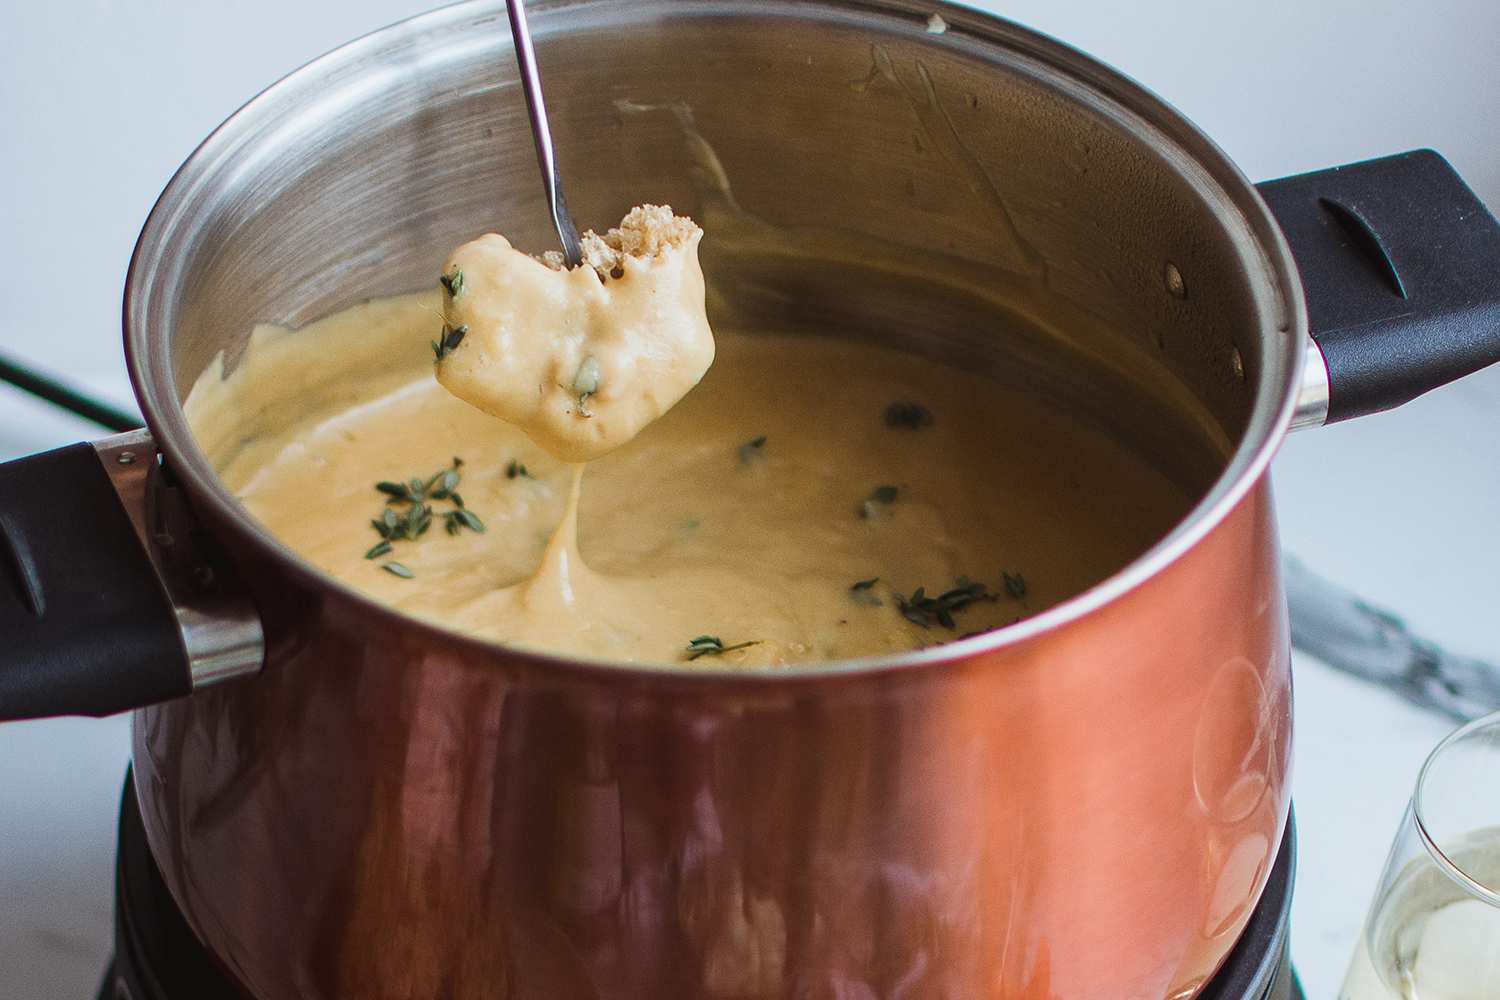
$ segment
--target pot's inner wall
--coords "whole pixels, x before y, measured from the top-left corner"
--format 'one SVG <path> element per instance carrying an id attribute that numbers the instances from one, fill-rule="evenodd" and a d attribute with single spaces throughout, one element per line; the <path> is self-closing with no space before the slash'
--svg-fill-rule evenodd
<path id="1" fill-rule="evenodd" d="M 704 225 L 703 257 L 715 324 L 842 333 L 896 343 L 1021 386 L 1106 427 L 1199 496 L 1221 472 L 1247 423 L 1259 374 L 1265 320 L 1250 283 L 1243 242 L 1184 159 L 1140 121 L 1031 58 L 955 30 L 935 35 L 903 18 L 766 5 L 753 16 L 706 16 L 722 7 L 677 2 L 543 8 L 534 19 L 566 192 L 578 225 L 603 230 L 638 202 L 668 203 Z M 255 323 L 301 324 L 363 300 L 433 285 L 446 252 L 485 231 L 500 231 L 525 250 L 554 248 L 504 20 L 439 13 L 423 31 L 398 32 L 354 57 L 305 70 L 241 114 L 242 134 L 216 151 L 207 180 L 181 219 L 190 247 L 164 314 L 179 399 L 221 349 L 231 366 Z"/>

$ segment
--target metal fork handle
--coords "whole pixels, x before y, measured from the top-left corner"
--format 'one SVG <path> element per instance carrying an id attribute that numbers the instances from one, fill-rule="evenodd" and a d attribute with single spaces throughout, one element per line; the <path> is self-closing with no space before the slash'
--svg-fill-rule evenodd
<path id="1" fill-rule="evenodd" d="M 519 64 L 531 127 L 553 223 L 562 245 L 565 259 L 570 268 L 580 266 L 583 261 L 581 244 L 562 192 L 542 88 L 523 0 L 507 0 L 508 19 L 512 30 L 516 57 Z"/>

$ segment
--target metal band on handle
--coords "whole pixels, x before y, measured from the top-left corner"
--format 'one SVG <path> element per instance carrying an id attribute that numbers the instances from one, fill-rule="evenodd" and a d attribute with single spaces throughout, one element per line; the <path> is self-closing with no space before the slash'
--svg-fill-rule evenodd
<path id="1" fill-rule="evenodd" d="M 1290 426 L 1291 430 L 1322 426 L 1327 422 L 1330 396 L 1329 373 L 1326 360 L 1316 340 L 1308 336 L 1294 415 Z"/>
<path id="2" fill-rule="evenodd" d="M 94 448 L 131 521 L 171 603 L 188 666 L 192 689 L 261 671 L 264 660 L 264 636 L 259 615 L 238 581 L 203 550 L 196 524 L 178 488 L 165 482 L 158 462 L 156 444 L 148 431 L 139 429 L 95 442 Z"/>

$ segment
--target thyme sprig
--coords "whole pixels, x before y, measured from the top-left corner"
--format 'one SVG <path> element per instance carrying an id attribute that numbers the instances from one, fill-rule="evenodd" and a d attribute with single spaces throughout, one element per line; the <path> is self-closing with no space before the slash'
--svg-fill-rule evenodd
<path id="1" fill-rule="evenodd" d="M 955 630 L 956 625 L 953 614 L 964 609 L 977 600 L 997 601 L 999 595 L 989 591 L 985 584 L 969 581 L 967 577 L 960 576 L 956 587 L 936 597 L 927 597 L 923 587 L 919 587 L 909 599 L 898 595 L 898 606 L 903 617 L 923 628 L 929 628 L 933 618 L 946 629 Z"/>
<path id="2" fill-rule="evenodd" d="M 931 411 L 921 404 L 907 401 L 898 401 L 890 404 L 883 415 L 886 427 L 916 430 L 933 425 L 934 420 Z"/>
<path id="3" fill-rule="evenodd" d="M 379 518 L 371 519 L 370 523 L 381 539 L 365 553 L 364 559 L 372 560 L 391 554 L 397 541 L 416 541 L 426 534 L 437 517 L 442 517 L 447 535 L 458 535 L 464 527 L 481 534 L 487 530 L 479 517 L 466 508 L 462 496 L 456 491 L 461 479 L 459 471 L 463 464 L 461 458 L 453 457 L 451 468 L 440 470 L 427 478 L 413 477 L 405 481 L 379 481 L 373 488 L 386 495 L 386 506 Z M 404 579 L 414 578 L 415 574 L 402 564 L 393 561 L 382 564 L 382 568 Z M 455 505 L 452 511 L 436 512 L 428 501 L 446 501 Z M 406 509 L 398 512 L 397 507 L 404 504 Z"/>
<path id="4" fill-rule="evenodd" d="M 443 331 L 439 339 L 430 342 L 435 355 L 435 361 L 441 362 L 455 350 L 463 340 L 468 330 L 467 325 L 461 325 L 451 329 L 444 323 Z"/>
<path id="5" fill-rule="evenodd" d="M 720 655 L 727 652 L 759 644 L 762 640 L 752 640 L 731 645 L 725 646 L 718 636 L 702 635 L 691 640 L 686 646 L 687 658 L 690 662 L 704 655 Z"/>

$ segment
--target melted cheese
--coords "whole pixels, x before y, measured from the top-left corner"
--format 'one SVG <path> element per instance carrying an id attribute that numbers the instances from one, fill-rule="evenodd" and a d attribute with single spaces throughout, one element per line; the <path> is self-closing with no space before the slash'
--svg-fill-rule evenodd
<path id="1" fill-rule="evenodd" d="M 1114 440 L 1018 391 L 920 357 L 835 335 L 802 337 L 719 330 L 717 360 L 696 391 L 622 447 L 589 465 L 580 494 L 578 470 L 544 451 L 518 428 L 454 398 L 433 379 L 430 341 L 440 334 L 435 294 L 374 301 L 298 330 L 257 328 L 241 362 L 226 379 L 220 359 L 200 378 L 185 408 L 209 460 L 250 511 L 299 555 L 351 587 L 412 614 L 486 637 L 586 657 L 688 667 L 717 663 L 751 666 L 860 657 L 913 649 L 1011 623 L 1098 584 L 1162 537 L 1189 509 L 1191 498 Z M 389 556 L 366 560 L 386 498 L 372 484 L 436 473 L 461 456 L 460 494 L 489 530 L 448 535 L 439 524 L 417 541 L 397 541 Z M 901 614 L 898 597 L 946 592 L 962 575 L 987 584 L 992 595 L 956 612 L 952 631 L 932 619 L 924 629 Z M 888 426 L 884 414 L 892 402 L 918 402 L 933 415 L 930 427 Z M 752 646 L 688 663 L 686 644 L 704 634 Z M 1006 588 L 1002 572 L 1025 578 L 1024 600 Z M 392 558 L 415 573 L 408 581 L 380 568 Z M 893 503 L 873 499 L 880 487 L 896 487 Z"/>

